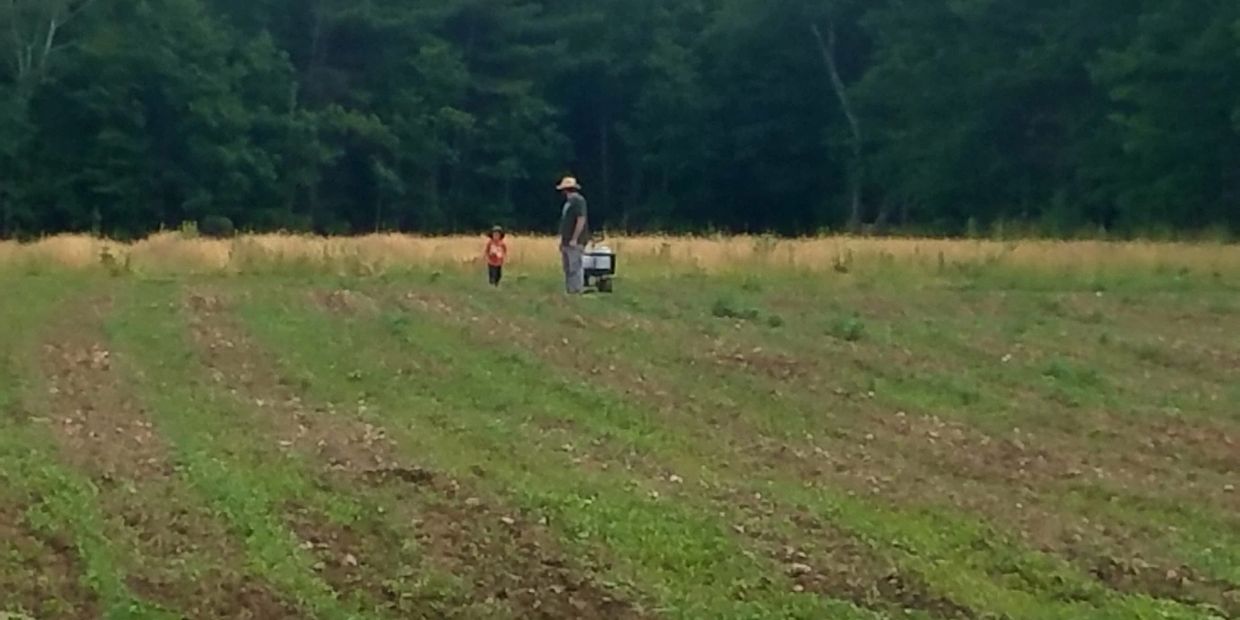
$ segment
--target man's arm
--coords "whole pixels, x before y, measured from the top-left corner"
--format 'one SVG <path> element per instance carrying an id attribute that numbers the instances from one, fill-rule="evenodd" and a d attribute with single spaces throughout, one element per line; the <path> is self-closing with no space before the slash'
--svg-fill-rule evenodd
<path id="1" fill-rule="evenodd" d="M 574 246 L 578 245 L 582 245 L 580 238 L 586 224 L 586 217 L 583 215 L 579 215 L 576 219 L 574 231 L 570 241 Z"/>

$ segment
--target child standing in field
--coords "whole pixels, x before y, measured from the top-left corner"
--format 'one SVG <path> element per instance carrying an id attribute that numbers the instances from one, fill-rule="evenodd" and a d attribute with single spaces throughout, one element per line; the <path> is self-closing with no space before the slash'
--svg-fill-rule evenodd
<path id="1" fill-rule="evenodd" d="M 485 256 L 488 267 L 489 281 L 492 286 L 499 286 L 502 276 L 502 272 L 508 250 L 505 240 L 506 235 L 502 227 L 496 226 L 491 230 L 485 250 Z"/>

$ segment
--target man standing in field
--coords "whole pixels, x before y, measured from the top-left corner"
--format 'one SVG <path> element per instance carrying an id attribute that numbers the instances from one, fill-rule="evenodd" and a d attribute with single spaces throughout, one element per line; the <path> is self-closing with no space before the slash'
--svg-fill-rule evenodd
<path id="1" fill-rule="evenodd" d="M 587 200 L 581 195 L 581 187 L 574 177 L 564 177 L 557 187 L 565 197 L 559 229 L 562 261 L 566 285 L 566 293 L 571 294 L 580 294 L 584 292 L 584 279 L 583 256 L 584 246 L 588 238 Z"/>

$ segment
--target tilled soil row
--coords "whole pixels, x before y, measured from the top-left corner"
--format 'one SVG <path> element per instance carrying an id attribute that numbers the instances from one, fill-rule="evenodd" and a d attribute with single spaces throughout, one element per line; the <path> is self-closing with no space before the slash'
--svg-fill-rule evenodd
<path id="1" fill-rule="evenodd" d="M 82 566 L 76 553 L 66 541 L 39 535 L 26 525 L 18 506 L 0 504 L 0 551 L 7 557 L 9 569 L 0 570 L 0 612 L 23 610 L 38 618 L 93 619 L 99 616 L 97 597 L 82 584 Z"/>
<path id="2" fill-rule="evenodd" d="M 245 565 L 243 549 L 228 534 L 226 528 L 191 499 L 193 494 L 178 475 L 176 464 L 150 417 L 128 392 L 102 335 L 101 319 L 111 305 L 105 299 L 90 303 L 80 303 L 49 332 L 56 336 L 44 344 L 40 364 L 48 385 L 47 417 L 64 461 L 96 482 L 100 507 L 116 528 L 114 540 L 132 554 L 127 581 L 136 595 L 193 617 L 264 618 L 299 618 L 293 606 L 265 585 L 230 568 Z"/>
<path id="3" fill-rule="evenodd" d="M 746 471 L 796 472 L 798 479 L 899 505 L 948 505 L 983 518 L 1019 535 L 1030 547 L 1066 558 L 1104 584 L 1122 593 L 1142 593 L 1192 604 L 1205 603 L 1233 609 L 1236 586 L 1199 576 L 1191 568 L 1164 556 L 1166 550 L 1141 542 L 1145 537 L 1122 526 L 1063 513 L 1045 493 L 1053 493 L 1059 483 L 1098 475 L 1086 455 L 1051 450 L 1035 438 L 995 439 L 962 424 L 924 415 L 870 416 L 870 427 L 840 428 L 803 442 L 766 439 L 760 430 L 745 423 L 743 415 L 713 410 L 698 399 L 609 357 L 606 368 L 599 368 L 598 355 L 560 344 L 525 321 L 506 321 L 495 315 L 477 316 L 441 296 L 420 292 L 402 295 L 396 302 L 412 310 L 426 312 L 469 328 L 477 338 L 496 345 L 517 345 L 556 366 L 577 371 L 585 368 L 598 380 L 682 421 L 676 426 L 717 442 L 721 433 L 752 439 L 727 460 Z M 607 327 L 578 316 L 582 329 L 602 329 Z M 949 601 L 927 605 L 939 614 L 955 605 Z M 1116 565 L 1149 567 L 1139 571 L 1112 569 Z M 919 584 L 916 577 L 896 576 L 901 583 Z M 951 613 L 966 618 L 968 610 L 956 605 Z M 857 595 L 847 597 L 863 605 L 871 597 Z M 932 602 L 935 596 L 918 594 L 915 599 Z M 779 369 L 795 365 L 779 357 Z M 695 430 L 707 419 L 711 428 Z M 807 538 L 819 534 L 813 530 L 802 532 Z"/>
<path id="4" fill-rule="evenodd" d="M 935 593 L 918 577 L 889 562 L 849 533 L 816 519 L 802 508 L 742 489 L 736 475 L 726 482 L 708 484 L 672 473 L 655 457 L 640 455 L 623 446 L 613 446 L 602 439 L 571 445 L 575 466 L 596 469 L 620 468 L 638 477 L 652 494 L 674 501 L 705 502 L 733 520 L 732 529 L 740 543 L 783 568 L 795 591 L 816 594 L 880 612 L 924 611 L 937 618 L 974 618 L 977 614 L 963 605 Z M 534 327 L 504 322 L 495 317 L 474 318 L 436 297 L 421 293 L 405 295 L 395 302 L 413 311 L 431 312 L 449 322 L 470 328 L 473 334 L 487 344 L 510 346 L 515 344 L 563 369 L 585 370 L 669 418 L 669 422 L 688 414 L 698 421 L 679 427 L 696 433 L 706 406 L 703 402 L 686 402 L 669 386 L 616 363 L 600 369 L 598 361 L 578 349 L 539 338 Z M 751 473 L 769 470 L 785 460 L 781 446 L 772 450 L 762 441 L 734 447 L 714 465 Z M 560 422 L 544 422 L 554 430 L 565 430 Z M 717 432 L 701 439 L 718 443 Z M 711 431 L 723 430 L 725 423 L 718 422 Z"/>
<path id="5" fill-rule="evenodd" d="M 323 466 L 322 480 L 344 494 L 364 487 L 393 512 L 353 527 L 327 527 L 304 509 L 293 510 L 289 518 L 310 549 L 326 550 L 320 568 L 331 583 L 342 591 L 361 591 L 374 600 L 388 600 L 397 595 L 389 584 L 404 579 L 416 579 L 418 568 L 391 556 L 410 539 L 435 569 L 469 579 L 475 601 L 508 608 L 521 618 L 634 618 L 646 615 L 622 594 L 602 585 L 589 561 L 568 557 L 548 528 L 475 487 L 469 482 L 409 461 L 384 428 L 326 406 L 309 405 L 282 376 L 272 355 L 253 342 L 228 314 L 226 298 L 205 290 L 189 294 L 185 303 L 200 356 L 222 386 L 234 390 L 243 401 L 258 406 L 264 421 L 280 439 L 280 447 L 311 457 Z M 354 297 L 319 295 L 332 311 L 351 312 L 361 303 Z M 440 601 L 438 605 L 466 604 Z"/>
<path id="6" fill-rule="evenodd" d="M 875 411 L 860 419 L 886 427 L 890 425 L 907 426 L 921 418 L 935 427 L 923 424 L 925 435 L 924 463 L 925 467 L 957 471 L 992 481 L 1052 488 L 1062 480 L 1095 478 L 1113 484 L 1196 502 L 1205 500 L 1228 511 L 1240 511 L 1240 495 L 1227 489 L 1225 477 L 1240 466 L 1240 439 L 1233 428 L 1216 420 L 1173 418 L 1151 420 L 1105 410 L 1080 410 L 1072 421 L 1085 431 L 1051 428 L 1015 429 L 1006 437 L 993 437 L 964 423 L 910 410 L 907 420 L 893 406 L 886 415 L 877 412 L 877 400 L 863 388 L 843 385 L 802 346 L 777 354 L 760 349 L 739 336 L 710 341 L 701 353 L 687 356 L 689 363 L 705 368 L 718 366 L 724 373 L 753 374 L 778 359 L 778 366 L 798 369 L 793 377 L 776 377 L 775 387 L 786 397 L 805 401 L 807 408 L 824 401 L 850 411 Z M 953 363 L 947 354 L 929 360 L 902 348 L 849 346 L 845 363 L 869 375 L 894 379 L 924 373 L 941 373 Z M 1010 399 L 1034 410 L 1039 406 L 1054 407 L 1045 395 L 1027 385 L 1009 382 L 1000 385 L 1010 391 Z M 976 359 L 999 358 L 1004 348 L 998 343 L 972 343 L 965 346 Z M 873 433 L 880 442 L 886 436 L 864 426 L 832 429 L 838 434 L 853 431 L 854 439 Z M 1100 443 L 1129 446 L 1124 450 L 1099 451 L 1095 447 Z M 980 460 L 995 466 L 979 468 L 973 465 Z M 967 441 L 968 450 L 955 449 Z"/>
<path id="7" fill-rule="evenodd" d="M 1229 492 L 1218 479 L 1240 468 L 1240 426 L 1221 420 L 1185 416 L 1150 419 L 1118 412 L 1084 410 L 1073 417 L 1073 422 L 1090 433 L 1105 433 L 1104 442 L 1132 446 L 1129 450 L 1096 451 L 1097 442 L 1083 440 L 1080 432 L 1048 428 L 1038 429 L 1040 441 L 1030 443 L 1043 457 L 1030 466 L 997 468 L 992 473 L 1018 472 L 1023 476 L 1073 477 L 1099 470 L 1115 482 L 1158 491 L 1158 495 L 1209 501 L 1230 510 L 1240 510 L 1240 493 Z M 866 389 L 840 385 L 833 371 L 843 364 L 880 376 L 900 377 L 924 373 L 940 373 L 962 364 L 956 357 L 962 355 L 972 364 L 990 359 L 996 364 L 1017 363 L 1059 355 L 1074 357 L 1091 353 L 1092 339 L 1078 339 L 1053 349 L 1029 343 L 1010 342 L 973 330 L 965 340 L 927 356 L 904 346 L 866 342 L 834 344 L 845 353 L 841 359 L 822 359 L 822 351 L 803 342 L 773 347 L 744 330 L 725 331 L 717 338 L 703 338 L 703 346 L 684 353 L 685 361 L 705 369 L 713 366 L 768 377 L 788 396 L 807 395 L 813 399 L 848 406 L 848 401 L 866 399 Z M 1013 310 L 1000 294 L 974 299 L 963 305 L 954 295 L 946 308 L 940 298 L 930 294 L 918 300 L 917 316 L 972 313 L 994 323 L 1011 318 Z M 852 304 L 867 319 L 915 322 L 908 308 L 891 303 L 890 295 L 862 295 Z M 1041 405 L 1055 406 L 1045 394 L 1012 381 L 1000 385 L 1013 391 L 1010 398 L 1035 410 Z M 614 328 L 651 333 L 669 329 L 666 322 L 649 322 L 648 317 L 628 313 Z M 807 307 L 807 297 L 789 298 L 781 309 L 795 315 L 823 312 L 817 305 Z M 604 327 L 597 320 L 582 320 L 581 326 L 592 330 Z M 1163 323 L 1160 329 L 1175 331 Z M 928 463 L 941 462 L 938 455 Z"/>

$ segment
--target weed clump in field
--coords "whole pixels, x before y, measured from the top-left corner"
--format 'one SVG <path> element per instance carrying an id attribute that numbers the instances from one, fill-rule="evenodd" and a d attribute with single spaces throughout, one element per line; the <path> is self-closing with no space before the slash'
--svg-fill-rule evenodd
<path id="1" fill-rule="evenodd" d="M 755 308 L 745 307 L 739 304 L 736 300 L 729 298 L 721 297 L 713 304 L 711 312 L 714 317 L 744 320 L 758 320 L 761 315 L 760 311 Z"/>
<path id="2" fill-rule="evenodd" d="M 1043 371 L 1044 376 L 1057 382 L 1082 388 L 1092 388 L 1097 387 L 1102 383 L 1102 378 L 1096 369 L 1081 367 L 1061 358 L 1053 358 Z"/>
<path id="3" fill-rule="evenodd" d="M 865 334 L 865 324 L 858 315 L 854 314 L 849 316 L 838 318 L 830 324 L 827 331 L 831 335 L 841 340 L 848 342 L 856 342 L 861 340 Z"/>
<path id="4" fill-rule="evenodd" d="M 112 248 L 104 246 L 100 253 L 100 263 L 109 274 L 114 277 L 131 272 L 131 264 L 130 255 L 126 253 L 119 257 Z"/>

